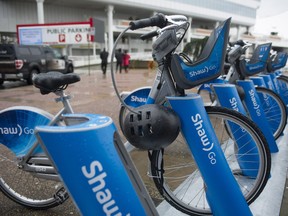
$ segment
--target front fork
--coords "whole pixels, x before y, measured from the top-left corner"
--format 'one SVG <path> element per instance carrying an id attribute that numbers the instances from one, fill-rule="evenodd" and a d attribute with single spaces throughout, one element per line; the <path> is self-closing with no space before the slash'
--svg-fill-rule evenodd
<path id="1" fill-rule="evenodd" d="M 195 94 L 192 94 L 185 97 L 167 97 L 170 104 L 179 117 L 181 122 L 181 131 L 186 140 L 188 145 L 200 171 L 207 188 L 206 193 L 209 204 L 214 215 L 228 216 L 233 215 L 252 215 L 252 214 L 242 193 L 230 169 L 208 116 L 204 107 L 203 101 L 199 95 Z"/>

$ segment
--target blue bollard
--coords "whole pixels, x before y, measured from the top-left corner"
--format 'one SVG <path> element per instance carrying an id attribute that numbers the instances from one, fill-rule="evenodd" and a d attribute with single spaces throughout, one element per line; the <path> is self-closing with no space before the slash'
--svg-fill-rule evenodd
<path id="1" fill-rule="evenodd" d="M 258 76 L 263 77 L 263 79 L 267 87 L 268 88 L 274 91 L 275 91 L 274 84 L 270 76 L 268 75 L 260 75 Z"/>
<path id="2" fill-rule="evenodd" d="M 258 151 L 254 147 L 255 143 L 250 141 L 250 136 L 246 136 L 247 132 L 239 126 L 229 122 L 229 126 L 233 133 L 232 133 L 234 137 L 237 142 L 238 150 L 239 148 L 239 153 L 236 157 L 239 165 L 244 175 L 249 176 L 252 178 L 257 176 L 259 167 L 259 162 Z M 227 84 L 223 85 L 213 85 L 212 87 L 217 96 L 218 101 L 220 105 L 229 109 L 232 109 L 241 113 L 244 115 L 247 115 L 243 105 L 236 88 L 234 84 Z M 250 155 L 245 154 L 248 150 L 252 154 L 248 154 Z M 240 155 L 240 158 L 237 157 Z M 253 161 L 253 163 L 249 162 Z"/>
<path id="3" fill-rule="evenodd" d="M 224 107 L 235 110 L 243 114 L 243 115 L 247 115 L 247 114 L 242 103 L 236 88 L 234 84 L 227 84 L 223 85 L 219 84 L 213 84 L 212 87 L 217 96 L 217 98 L 220 104 Z"/>
<path id="4" fill-rule="evenodd" d="M 280 94 L 281 93 L 277 79 L 277 77 L 275 73 L 269 73 L 271 74 L 267 74 L 269 75 L 271 79 L 276 93 Z"/>
<path id="5" fill-rule="evenodd" d="M 251 119 L 256 123 L 263 133 L 265 137 L 268 142 L 270 151 L 271 153 L 275 153 L 279 151 L 278 147 L 275 140 L 268 121 L 267 120 L 263 109 L 259 98 L 256 91 L 253 81 L 249 80 L 240 80 L 236 82 L 238 83 L 237 84 L 242 87 L 245 93 L 245 96 L 244 101 L 247 108 L 249 112 Z"/>
<path id="6" fill-rule="evenodd" d="M 252 80 L 255 86 L 263 87 L 267 88 L 266 83 L 265 85 L 264 78 L 262 77 L 251 77 L 248 79 Z"/>
<path id="7" fill-rule="evenodd" d="M 215 134 L 208 116 L 205 110 L 203 102 L 200 96 L 196 94 L 192 94 L 185 97 L 167 97 L 173 109 L 178 115 L 181 121 L 181 129 L 193 155 L 207 187 L 206 193 L 208 202 L 210 203 L 210 207 L 214 215 L 219 216 L 232 216 L 230 215 L 248 216 L 252 214 L 240 189 L 231 171 Z"/>
<path id="8" fill-rule="evenodd" d="M 144 186 L 132 162 L 127 153 L 125 159 L 121 158 L 124 152 L 118 153 L 119 149 L 123 145 L 120 140 L 114 124 L 111 118 L 103 115 L 81 114 L 70 114 L 65 117 L 69 124 L 74 123 L 69 126 L 61 126 L 56 127 L 48 126 L 37 127 L 35 131 L 36 135 L 40 141 L 41 145 L 48 155 L 54 164 L 64 183 L 78 208 L 83 216 L 108 215 L 138 215 L 142 216 L 151 215 L 158 215 L 153 203 Z"/>

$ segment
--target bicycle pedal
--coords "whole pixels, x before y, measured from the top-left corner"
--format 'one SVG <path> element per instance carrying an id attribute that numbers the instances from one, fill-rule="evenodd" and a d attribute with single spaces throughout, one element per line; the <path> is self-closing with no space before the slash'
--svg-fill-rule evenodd
<path id="1" fill-rule="evenodd" d="M 68 193 L 64 187 L 62 187 L 58 190 L 57 191 L 54 196 L 56 198 L 58 203 L 61 204 L 65 202 L 65 199 L 66 201 L 69 197 L 69 194 Z"/>

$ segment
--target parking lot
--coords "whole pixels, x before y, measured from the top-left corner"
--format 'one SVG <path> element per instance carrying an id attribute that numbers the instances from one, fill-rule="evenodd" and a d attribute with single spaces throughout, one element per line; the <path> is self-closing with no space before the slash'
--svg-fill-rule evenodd
<path id="1" fill-rule="evenodd" d="M 118 128 L 118 113 L 120 104 L 113 89 L 111 78 L 109 71 L 105 77 L 98 67 L 90 67 L 88 68 L 75 69 L 77 73 L 81 76 L 81 81 L 72 85 L 67 88 L 66 92 L 73 96 L 71 103 L 76 113 L 98 113 L 111 116 Z M 11 106 L 34 106 L 45 110 L 55 115 L 60 110 L 61 106 L 59 103 L 55 103 L 54 100 L 55 95 L 51 94 L 47 95 L 41 95 L 38 89 L 23 82 L 6 82 L 0 90 L 0 110 L 4 109 Z M 70 199 L 64 204 L 55 208 L 43 211 L 34 211 L 22 207 L 9 200 L 0 192 L 0 215 L 6 216 L 11 215 L 21 216 L 26 215 L 40 216 L 44 215 L 80 215 Z M 117 73 L 116 78 L 119 91 L 129 91 L 139 87 L 152 85 L 155 73 L 153 70 L 147 69 L 132 69 L 127 73 Z M 154 201 L 160 201 L 156 199 L 158 196 L 155 192 L 152 180 L 147 177 L 147 156 L 146 152 L 137 151 L 137 156 L 132 155 L 133 159 L 141 173 L 148 190 L 154 196 Z M 287 208 L 287 194 L 285 194 L 285 204 L 281 205 Z M 287 215 L 287 210 L 283 208 L 281 216 Z"/>

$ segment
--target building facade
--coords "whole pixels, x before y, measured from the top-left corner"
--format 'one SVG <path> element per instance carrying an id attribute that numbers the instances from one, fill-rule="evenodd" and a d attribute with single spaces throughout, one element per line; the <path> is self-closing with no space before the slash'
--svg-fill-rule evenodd
<path id="1" fill-rule="evenodd" d="M 0 0 L 0 43 L 17 43 L 16 26 L 21 24 L 54 23 L 81 22 L 87 21 L 92 17 L 104 21 L 104 27 L 105 43 L 53 45 L 64 53 L 73 56 L 97 55 L 101 49 L 106 48 L 111 53 L 114 41 L 120 33 L 124 29 L 128 26 L 130 20 L 134 20 L 149 17 L 158 12 L 166 14 L 181 14 L 187 16 L 191 24 L 189 30 L 186 34 L 185 43 L 189 42 L 193 38 L 202 38 L 209 35 L 212 29 L 220 22 L 232 16 L 232 21 L 230 33 L 230 40 L 234 41 L 241 38 L 256 43 L 274 40 L 273 44 L 278 44 L 283 47 L 288 46 L 288 42 L 274 38 L 261 38 L 253 35 L 251 31 L 255 23 L 257 8 L 262 4 L 260 0 L 169 0 L 88 0 L 20 0 Z M 129 32 L 119 45 L 123 49 L 128 50 L 136 59 L 138 54 L 142 58 L 151 51 L 151 45 L 152 41 L 140 41 L 139 35 L 150 30 L 149 29 L 141 31 Z"/>

